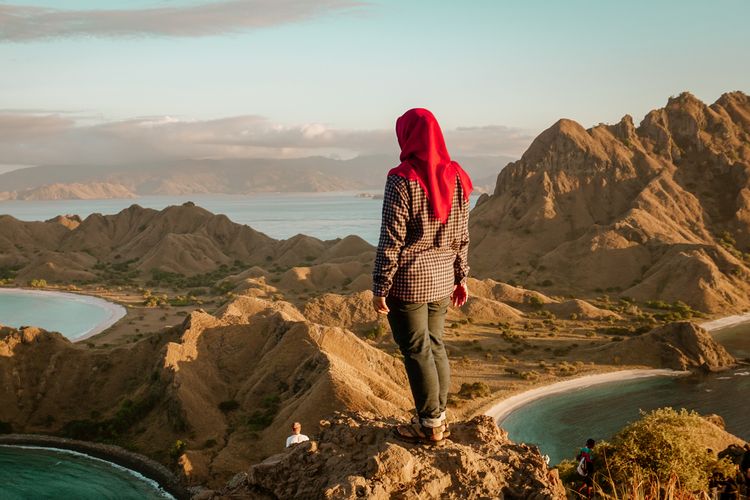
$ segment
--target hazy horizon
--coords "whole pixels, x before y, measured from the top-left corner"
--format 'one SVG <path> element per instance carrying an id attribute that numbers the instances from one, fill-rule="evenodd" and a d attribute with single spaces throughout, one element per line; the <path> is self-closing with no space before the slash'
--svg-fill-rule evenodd
<path id="1" fill-rule="evenodd" d="M 450 150 L 456 156 L 520 156 L 536 135 L 560 118 L 570 118 L 588 127 L 601 122 L 612 123 L 629 113 L 638 121 L 650 110 L 664 105 L 668 97 L 687 90 L 709 104 L 728 90 L 750 91 L 750 67 L 739 64 L 750 41 L 744 22 L 750 12 L 750 4 L 741 0 L 636 2 L 618 4 L 581 0 L 552 4 L 539 1 L 414 2 L 337 0 L 285 2 L 266 0 L 17 0 L 0 4 L 0 61 L 5 69 L 0 89 L 0 174 L 12 165 L 146 163 L 181 158 L 289 158 L 319 155 L 344 158 L 372 154 L 398 155 L 393 129 L 396 117 L 409 107 L 430 107 L 443 125 Z"/>

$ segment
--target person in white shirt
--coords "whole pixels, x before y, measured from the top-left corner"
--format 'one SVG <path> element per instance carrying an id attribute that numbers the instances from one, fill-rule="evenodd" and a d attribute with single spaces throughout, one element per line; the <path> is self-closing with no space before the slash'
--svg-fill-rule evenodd
<path id="1" fill-rule="evenodd" d="M 291 446 L 305 441 L 309 441 L 309 437 L 301 433 L 301 424 L 298 422 L 294 422 L 292 426 L 292 435 L 289 436 L 286 441 L 286 446 L 287 448 Z"/>

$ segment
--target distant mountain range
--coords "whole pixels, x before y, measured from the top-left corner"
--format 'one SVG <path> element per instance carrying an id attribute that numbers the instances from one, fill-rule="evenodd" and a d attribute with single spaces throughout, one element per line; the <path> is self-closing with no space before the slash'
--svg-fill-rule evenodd
<path id="1" fill-rule="evenodd" d="M 17 199 L 26 200 L 118 198 L 129 198 L 146 195 L 243 194 L 262 192 L 313 192 L 379 189 L 383 187 L 386 172 L 397 164 L 397 158 L 386 155 L 373 155 L 344 160 L 319 157 L 293 159 L 189 160 L 164 162 L 159 164 L 104 166 L 93 165 L 79 166 L 68 165 L 31 167 L 0 174 L 0 200 Z M 502 156 L 457 158 L 472 176 L 479 191 L 492 189 L 498 171 L 515 158 Z"/>

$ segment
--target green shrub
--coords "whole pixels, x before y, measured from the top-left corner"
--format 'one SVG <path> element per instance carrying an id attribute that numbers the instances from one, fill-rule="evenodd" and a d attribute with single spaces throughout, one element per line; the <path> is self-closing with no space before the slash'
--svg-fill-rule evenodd
<path id="1" fill-rule="evenodd" d="M 42 279 L 34 279 L 29 282 L 29 286 L 36 288 L 46 288 L 47 284 L 46 280 Z"/>
<path id="2" fill-rule="evenodd" d="M 543 302 L 539 297 L 535 296 L 529 296 L 528 301 L 529 305 L 530 305 L 535 308 L 539 309 L 543 306 Z"/>
<path id="3" fill-rule="evenodd" d="M 64 424 L 61 433 L 66 437 L 77 439 L 96 441 L 109 441 L 116 440 L 136 423 L 140 421 L 161 401 L 163 396 L 159 388 L 155 388 L 142 398 L 134 401 L 129 399 L 124 400 L 120 407 L 112 418 L 101 420 L 73 420 Z"/>
<path id="4" fill-rule="evenodd" d="M 667 484 L 675 478 L 680 487 L 687 491 L 707 491 L 709 478 L 714 470 L 730 470 L 734 469 L 723 459 L 719 460 L 712 454 L 707 453 L 705 444 L 695 438 L 702 434 L 706 428 L 706 421 L 695 412 L 684 410 L 677 411 L 671 408 L 662 408 L 643 415 L 641 419 L 628 425 L 614 436 L 611 444 L 603 444 L 596 447 L 595 454 L 598 460 L 604 462 L 596 470 L 603 471 L 609 470 L 610 477 L 604 481 L 616 486 L 628 485 L 634 477 L 640 477 L 652 483 Z M 600 485 L 606 478 L 600 478 Z"/>
<path id="5" fill-rule="evenodd" d="M 12 426 L 9 422 L 1 421 L 0 422 L 0 434 L 9 434 L 13 432 L 13 430 Z"/>
<path id="6" fill-rule="evenodd" d="M 184 452 L 186 448 L 186 444 L 181 440 L 176 440 L 172 446 L 169 451 L 169 456 L 176 462 Z"/>
<path id="7" fill-rule="evenodd" d="M 251 414 L 245 417 L 242 422 L 249 430 L 255 432 L 260 431 L 268 427 L 273 421 L 278 411 L 280 403 L 280 398 L 277 394 L 270 396 L 266 396 L 262 401 L 260 409 L 256 410 Z"/>
<path id="8" fill-rule="evenodd" d="M 473 383 L 463 383 L 458 391 L 458 395 L 466 399 L 475 399 L 479 397 L 485 397 L 490 395 L 491 391 L 489 387 L 486 383 L 482 382 L 475 382 Z"/>
<path id="9" fill-rule="evenodd" d="M 223 401 L 218 404 L 218 407 L 222 412 L 227 413 L 235 410 L 239 408 L 241 404 L 235 400 L 226 400 L 228 401 Z"/>
<path id="10" fill-rule="evenodd" d="M 0 280 L 5 280 L 12 281 L 15 277 L 17 272 L 22 266 L 0 266 Z"/>

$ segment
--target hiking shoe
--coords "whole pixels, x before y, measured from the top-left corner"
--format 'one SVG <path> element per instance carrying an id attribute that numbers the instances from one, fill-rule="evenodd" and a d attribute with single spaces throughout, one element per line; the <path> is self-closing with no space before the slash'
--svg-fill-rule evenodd
<path id="1" fill-rule="evenodd" d="M 450 437 L 450 433 L 448 421 L 447 417 L 442 420 L 443 432 L 443 437 L 446 438 Z M 419 417 L 417 416 L 413 416 L 411 420 L 412 425 L 413 424 L 419 424 L 420 422 Z"/>
<path id="2" fill-rule="evenodd" d="M 394 428 L 394 436 L 401 440 L 414 443 L 435 444 L 441 444 L 445 438 L 442 425 L 434 428 L 426 427 L 418 423 L 410 422 L 409 424 L 401 425 Z"/>

